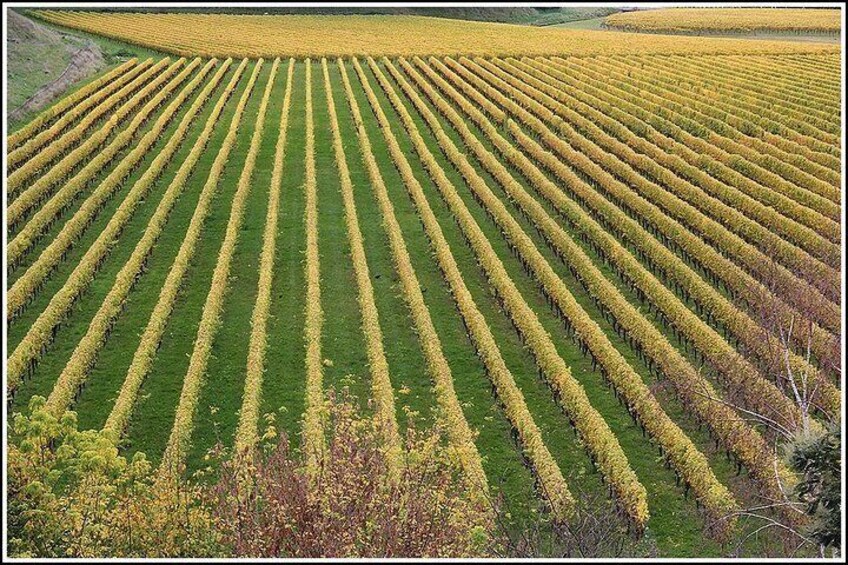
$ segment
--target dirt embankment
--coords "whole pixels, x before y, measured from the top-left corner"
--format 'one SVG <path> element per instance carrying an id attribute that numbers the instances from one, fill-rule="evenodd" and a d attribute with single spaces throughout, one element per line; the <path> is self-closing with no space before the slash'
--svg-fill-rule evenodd
<path id="1" fill-rule="evenodd" d="M 9 55 L 9 68 L 7 76 L 9 82 L 8 117 L 9 121 L 16 121 L 45 107 L 65 93 L 70 86 L 103 68 L 106 63 L 98 46 L 92 42 L 57 32 L 37 23 L 10 9 L 8 13 L 8 30 L 7 43 Z"/>

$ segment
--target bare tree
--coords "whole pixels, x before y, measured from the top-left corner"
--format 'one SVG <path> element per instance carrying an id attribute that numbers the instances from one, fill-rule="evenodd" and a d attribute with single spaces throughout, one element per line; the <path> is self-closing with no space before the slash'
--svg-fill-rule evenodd
<path id="1" fill-rule="evenodd" d="M 835 346 L 815 356 L 813 352 L 814 322 L 817 304 L 797 288 L 789 288 L 776 276 L 777 264 L 772 261 L 759 270 L 761 284 L 750 290 L 758 299 L 747 306 L 762 330 L 760 337 L 768 354 L 760 359 L 770 377 L 792 401 L 801 418 L 783 422 L 743 406 L 733 391 L 723 399 L 710 397 L 715 401 L 732 406 L 741 418 L 764 427 L 774 446 L 775 478 L 780 490 L 779 496 L 773 499 L 762 499 L 726 517 L 739 519 L 745 532 L 738 540 L 731 553 L 741 556 L 750 541 L 768 532 L 782 542 L 782 556 L 789 557 L 814 554 L 823 557 L 837 550 L 821 541 L 821 536 L 812 535 L 811 515 L 816 508 L 798 494 L 796 486 L 787 485 L 778 468 L 779 458 L 790 461 L 799 448 L 821 440 L 828 432 L 812 422 L 821 420 L 830 428 L 838 424 L 839 414 L 830 414 L 817 403 L 820 378 L 842 377 L 842 351 Z M 800 356 L 804 363 L 793 362 L 793 356 Z M 834 335 L 831 343 L 839 344 L 839 335 Z M 785 304 L 792 304 L 792 309 L 787 309 Z"/>

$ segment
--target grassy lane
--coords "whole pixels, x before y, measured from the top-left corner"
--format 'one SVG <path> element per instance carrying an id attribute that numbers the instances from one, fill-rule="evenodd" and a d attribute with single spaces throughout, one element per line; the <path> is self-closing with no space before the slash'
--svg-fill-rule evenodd
<path id="1" fill-rule="evenodd" d="M 62 210 L 35 241 L 33 246 L 21 256 L 14 269 L 8 274 L 7 289 L 13 285 L 38 258 L 41 253 L 56 237 L 90 194 L 97 188 L 133 149 L 135 143 L 131 142 L 117 153 L 114 159 L 102 170 L 96 172 L 85 186 L 74 198 L 71 203 Z M 128 182 L 121 183 L 104 205 L 102 210 L 82 234 L 81 241 L 87 236 L 93 241 L 103 228 L 136 179 L 141 176 L 158 151 L 151 150 L 139 163 L 128 178 Z M 188 109 L 202 87 L 201 85 L 179 109 L 172 118 L 153 148 L 162 147 L 166 139 L 175 128 L 182 116 Z M 153 112 L 138 130 L 133 140 L 138 141 L 151 129 L 164 110 L 177 94 L 169 97 Z M 33 207 L 8 233 L 8 241 L 12 241 L 36 212 L 45 204 Z M 64 264 L 66 277 L 76 265 L 76 261 L 70 259 L 75 251 L 80 258 L 89 247 L 84 246 L 80 252 L 78 242 L 68 253 L 68 260 Z M 108 139 L 107 144 L 123 131 L 119 129 Z M 62 277 L 61 267 L 51 278 Z M 195 73 L 184 81 L 183 86 L 189 82 Z M 66 183 L 58 183 L 57 192 Z M 91 159 L 86 159 L 82 163 L 83 167 Z M 45 291 L 50 283 L 48 280 L 44 286 Z M 27 309 L 35 306 L 34 301 Z M 72 173 L 66 180 L 73 178 Z M 92 237 L 91 231 L 96 231 Z"/>
<path id="2" fill-rule="evenodd" d="M 291 103 L 278 224 L 277 244 L 267 336 L 266 371 L 263 381 L 263 396 L 260 411 L 259 435 L 263 434 L 264 426 L 262 415 L 270 413 L 275 414 L 278 430 L 285 431 L 296 445 L 300 440 L 300 420 L 303 414 L 305 386 L 304 347 L 304 304 L 306 287 L 303 266 L 305 247 L 305 236 L 303 222 L 305 204 L 303 187 L 305 170 L 304 160 L 305 128 L 305 96 L 304 92 L 305 66 L 299 62 L 295 65 Z"/>
<path id="3" fill-rule="evenodd" d="M 409 310 L 403 299 L 401 284 L 393 264 L 388 238 L 383 228 L 381 216 L 359 148 L 355 142 L 357 136 L 337 65 L 327 62 L 342 136 L 347 141 L 348 163 L 370 272 L 376 301 L 384 336 L 384 345 L 394 391 L 398 422 L 402 428 L 406 426 L 405 408 L 419 412 L 426 406 L 420 417 L 428 419 L 432 416 L 428 412 L 435 403 L 423 355 Z M 406 215 L 397 208 L 398 219 L 403 227 Z M 412 256 L 417 256 L 411 241 L 406 241 Z M 378 148 L 383 139 L 372 138 L 371 142 Z M 356 82 L 352 81 L 355 93 L 360 94 Z M 360 105 L 367 104 L 363 93 Z M 416 268 L 420 283 L 424 284 L 420 274 Z M 355 72 L 349 67 L 349 74 Z M 425 288 L 425 301 L 428 296 Z"/>
<path id="4" fill-rule="evenodd" d="M 569 485 L 574 491 L 599 492 L 602 487 L 599 474 L 593 472 L 591 462 L 570 428 L 565 417 L 553 401 L 549 389 L 537 375 L 537 368 L 531 355 L 524 348 L 510 321 L 500 310 L 491 292 L 491 288 L 484 277 L 452 216 L 415 155 L 411 142 L 398 124 L 395 133 L 404 152 L 411 157 L 410 162 L 415 175 L 421 183 L 475 301 L 483 314 L 520 389 L 549 449 L 559 464 Z M 395 182 L 387 183 L 394 202 L 409 201 L 402 183 L 399 179 Z M 399 121 L 384 93 L 378 92 L 382 107 L 392 121 Z M 375 150 L 379 164 L 393 167 L 387 152 Z M 373 136 L 381 135 L 372 114 L 365 116 L 366 126 L 374 127 Z M 446 170 L 453 184 L 462 184 L 461 179 L 450 170 Z M 432 260 L 430 252 L 417 255 Z M 367 71 L 372 84 L 377 84 L 371 73 Z M 487 453 L 486 447 L 481 445 L 481 452 Z"/>
<path id="5" fill-rule="evenodd" d="M 365 406 L 371 395 L 371 383 L 366 346 L 362 329 L 362 318 L 357 297 L 357 285 L 351 257 L 351 248 L 347 235 L 340 181 L 335 159 L 322 69 L 319 61 L 312 61 L 313 112 L 315 131 L 315 154 L 318 200 L 319 247 L 321 263 L 321 292 L 325 317 L 323 325 L 322 356 L 326 360 L 324 368 L 324 388 L 339 390 L 346 386 Z M 333 91 L 334 97 L 344 96 L 343 92 Z"/>
<path id="6" fill-rule="evenodd" d="M 139 393 L 139 399 L 127 431 L 128 452 L 144 451 L 153 462 L 158 462 L 164 450 L 173 421 L 194 341 L 186 336 L 195 336 L 222 240 L 238 178 L 250 139 L 251 128 L 244 125 L 255 116 L 261 96 L 255 96 L 255 88 L 246 107 L 236 144 L 220 179 L 209 215 L 204 225 L 191 266 L 188 271 L 151 370 Z M 210 140 L 209 153 L 213 160 L 224 139 L 217 134 L 226 135 L 235 105 L 231 102 L 221 120 L 226 126 Z M 251 62 L 245 70 L 244 75 L 232 97 L 236 102 L 241 96 L 256 62 Z M 209 417 L 208 408 L 200 408 L 198 412 L 198 421 Z M 205 176 L 193 176 L 201 186 L 207 181 Z M 257 85 L 268 75 L 262 74 Z"/>
<path id="7" fill-rule="evenodd" d="M 593 369 L 591 359 L 582 355 L 579 346 L 569 339 L 558 320 L 547 305 L 532 277 L 525 275 L 515 261 L 500 251 L 500 256 L 513 278 L 551 336 L 559 351 L 571 366 L 574 376 L 581 382 L 594 407 L 603 415 L 621 444 L 634 470 L 647 489 L 652 517 L 648 527 L 660 540 L 675 540 L 676 535 L 691 539 L 690 543 L 701 536 L 701 525 L 693 501 L 684 501 L 682 489 L 675 486 L 675 474 L 658 462 L 658 454 L 622 405 L 618 402 L 613 390 L 605 385 L 599 373 Z M 547 247 L 543 239 L 536 234 L 532 224 L 523 218 L 513 209 L 512 213 L 549 263 L 574 294 L 582 289 L 572 275 Z M 476 202 L 465 183 L 456 186 L 462 198 L 493 245 L 502 238 L 499 228 Z M 474 161 L 475 168 L 502 200 L 508 200 L 496 182 Z M 457 146 L 462 147 L 462 140 L 445 119 L 440 117 L 441 125 Z M 425 138 L 435 151 L 438 147 L 435 138 L 429 134 Z M 427 106 L 436 114 L 435 108 L 428 101 Z M 589 298 L 584 295 L 581 305 Z M 410 103 L 406 101 L 408 109 L 412 109 Z M 681 517 L 684 525 L 679 524 Z"/>
<path id="8" fill-rule="evenodd" d="M 302 428 L 302 449 L 304 453 L 307 473 L 313 476 L 317 473 L 326 445 L 326 438 L 324 428 L 324 414 L 323 361 L 321 344 L 323 340 L 323 324 L 324 316 L 321 297 L 321 280 L 319 238 L 317 178 L 315 156 L 314 118 L 312 84 L 312 71 L 309 58 L 307 59 L 305 73 L 306 96 L 305 101 L 305 182 L 304 186 L 305 200 L 305 211 L 304 218 L 306 237 L 306 255 L 304 267 L 307 287 L 305 305 L 305 327 L 304 332 L 305 346 L 306 386 L 304 418 Z"/>
<path id="9" fill-rule="evenodd" d="M 205 453 L 219 441 L 228 446 L 232 445 L 241 406 L 251 322 L 251 315 L 256 300 L 259 274 L 259 259 L 261 252 L 276 137 L 286 80 L 285 64 L 281 61 L 266 111 L 265 126 L 247 200 L 244 217 L 233 256 L 221 319 L 221 325 L 213 345 L 204 383 L 198 399 L 197 414 L 205 417 L 195 417 L 191 445 L 186 462 L 189 473 L 201 466 Z M 269 77 L 273 60 L 266 60 L 251 96 L 251 101 L 261 99 Z M 243 131 L 253 133 L 256 112 L 249 102 L 242 123 Z M 229 158 L 240 162 L 246 155 L 251 140 L 248 136 L 246 145 L 238 144 Z M 213 406 L 218 410 L 214 416 L 206 417 Z M 222 182 L 230 182 L 231 177 L 225 172 Z M 231 181 L 237 183 L 238 177 Z M 231 172 L 240 172 L 233 168 Z"/>
<path id="10" fill-rule="evenodd" d="M 186 232 L 205 178 L 216 153 L 212 151 L 206 151 L 200 159 L 168 218 L 168 222 L 147 261 L 146 270 L 126 300 L 124 311 L 116 320 L 108 339 L 91 371 L 87 386 L 76 406 L 81 428 L 102 427 L 111 410 L 132 359 L 132 354 L 139 345 L 141 331 L 147 324 L 167 275 Z M 238 66 L 234 64 L 222 78 L 220 85 L 211 93 L 208 105 L 196 116 L 197 126 L 193 127 L 184 144 L 173 158 L 178 167 L 187 157 L 223 91 Z M 236 103 L 231 98 L 217 122 L 209 147 L 218 145 L 225 132 L 224 120 L 229 120 L 228 110 L 234 109 Z"/>
<path id="11" fill-rule="evenodd" d="M 412 204 L 402 187 L 400 175 L 387 160 L 387 148 L 381 135 L 368 133 L 377 156 L 383 155 L 381 171 L 388 188 L 395 187 L 393 205 L 427 305 L 453 375 L 456 392 L 470 426 L 479 433 L 476 441 L 492 491 L 506 495 L 515 518 L 526 516 L 537 500 L 533 492 L 533 478 L 515 444 L 510 425 L 492 394 L 491 385 L 469 339 L 448 287 L 433 259 L 427 238 Z M 387 236 L 381 224 L 380 212 L 361 157 L 350 157 L 349 167 L 356 190 L 357 209 L 363 221 L 362 229 L 378 305 L 386 339 L 385 345 L 395 389 L 398 393 L 396 400 L 399 412 L 404 405 L 412 407 L 405 389 L 409 379 L 425 373 L 423 355 L 417 342 L 408 310 L 402 299 L 399 280 L 393 266 Z M 356 132 L 350 111 L 339 111 L 340 128 L 345 139 L 355 139 Z M 330 65 L 334 96 L 343 96 L 344 92 L 337 67 Z M 367 100 L 357 80 L 351 80 L 360 108 L 367 109 Z M 367 125 L 373 120 L 370 114 L 362 112 Z"/>
<path id="12" fill-rule="evenodd" d="M 132 218 L 127 224 L 121 236 L 103 262 L 90 286 L 80 297 L 65 320 L 56 331 L 56 338 L 38 364 L 31 378 L 26 380 L 16 395 L 13 407 L 25 406 L 29 398 L 35 394 L 46 396 L 52 390 L 53 384 L 79 341 L 87 330 L 89 323 L 113 284 L 115 277 L 128 258 L 142 234 L 164 191 L 179 166 L 179 161 L 173 160 L 166 168 L 160 178 L 151 189 L 147 199 L 141 202 Z M 176 115 L 159 139 L 113 198 L 109 200 L 103 210 L 74 247 L 27 309 L 8 328 L 8 344 L 10 353 L 17 346 L 50 302 L 53 297 L 64 285 L 71 273 L 107 224 L 127 193 L 148 167 L 159 151 L 163 148 L 197 95 L 193 93 Z M 42 242 L 42 247 L 51 240 L 45 238 Z"/>
<path id="13" fill-rule="evenodd" d="M 100 152 L 105 150 L 132 122 L 141 111 L 157 94 L 158 90 L 154 90 L 121 121 L 118 127 L 108 133 L 103 143 L 88 155 L 81 159 L 62 180 L 54 183 L 41 204 L 28 209 L 12 227 L 9 232 L 8 241 L 12 241 L 39 210 L 89 163 Z M 68 206 L 55 219 L 52 225 L 61 224 L 75 212 L 78 207 L 109 173 L 120 164 L 123 159 L 134 148 L 134 143 L 130 142 L 119 150 L 103 171 L 96 171 L 84 188 L 75 195 Z M 146 118 L 133 136 L 133 141 L 139 141 L 146 132 L 150 130 L 167 105 L 176 97 L 178 92 L 195 76 L 202 65 L 200 65 L 185 78 Z M 34 250 L 52 240 L 47 229 L 43 231 L 43 235 L 36 239 L 35 245 L 20 257 L 19 261 L 27 260 L 31 261 Z M 76 148 L 76 144 L 72 149 L 64 153 L 53 163 L 27 180 L 24 185 L 26 189 L 49 171 Z M 105 120 L 82 135 L 79 145 L 83 144 L 102 127 L 106 127 Z M 168 85 L 192 60 L 187 58 L 185 65 L 179 69 L 166 81 L 160 85 L 159 90 Z M 111 117 L 123 104 L 119 105 L 105 114 Z M 50 147 L 49 143 L 38 151 L 43 151 Z M 144 82 L 144 86 L 134 92 L 144 88 L 152 80 Z M 128 96 L 123 103 L 129 102 L 133 96 Z M 17 262 L 15 272 L 21 270 Z M 185 112 L 186 107 L 180 109 Z"/>
<path id="14" fill-rule="evenodd" d="M 533 234 L 539 249 L 543 251 L 558 274 L 568 285 L 585 310 L 597 321 L 613 343 L 636 369 L 646 382 L 656 390 L 658 398 L 670 416 L 691 438 L 703 453 L 707 455 L 719 479 L 731 489 L 743 504 L 755 502 L 747 494 L 753 487 L 744 476 L 736 478 L 734 466 L 716 450 L 708 435 L 681 406 L 673 391 L 663 386 L 661 381 L 653 376 L 625 341 L 618 336 L 567 268 L 547 251 L 543 240 L 535 234 L 531 224 L 521 218 L 517 207 L 509 205 L 528 233 Z M 668 483 L 674 480 L 673 474 L 667 472 L 656 474 L 650 472 L 648 481 L 642 480 L 648 489 L 652 508 L 662 507 L 663 511 L 659 516 L 655 511 L 651 523 L 653 530 L 662 541 L 662 546 L 677 554 L 703 555 L 705 550 L 697 520 L 696 511 L 693 504 L 680 504 L 680 491 Z M 615 273 L 605 266 L 593 249 L 578 239 L 577 241 L 608 279 L 613 282 L 631 303 L 638 307 L 646 308 Z M 630 445 L 646 441 L 634 435 L 618 432 L 618 436 L 637 472 L 642 477 L 646 477 L 642 460 L 631 454 Z M 674 334 L 664 327 L 655 315 L 645 312 L 648 318 L 670 341 L 675 342 Z M 717 545 L 708 543 L 706 551 L 714 553 L 720 551 Z M 613 419 L 600 404 L 598 407 L 613 425 Z M 520 174 L 513 170 L 514 177 L 527 186 Z M 700 366 L 690 355 L 686 355 L 695 367 Z M 469 124 L 473 131 L 480 137 L 480 131 Z M 632 436 L 633 443 L 627 441 L 628 434 Z M 672 535 L 666 536 L 665 531 L 671 531 Z M 544 206 L 555 216 L 549 206 Z M 492 149 L 488 142 L 483 144 Z M 507 199 L 499 189 L 502 198 Z M 658 458 L 655 452 L 652 457 Z"/>
<path id="15" fill-rule="evenodd" d="M 238 453 L 252 447 L 259 439 L 258 428 L 262 398 L 262 384 L 266 367 L 265 360 L 268 347 L 267 332 L 270 309 L 277 241 L 278 221 L 282 180 L 284 172 L 283 168 L 287 138 L 292 86 L 295 63 L 293 58 L 288 61 L 283 99 L 273 157 L 273 162 L 269 188 L 269 197 L 263 234 L 263 242 L 259 262 L 259 270 L 257 296 L 251 315 L 251 331 L 249 339 L 243 398 L 239 416 L 239 421 L 234 440 L 234 448 Z"/>

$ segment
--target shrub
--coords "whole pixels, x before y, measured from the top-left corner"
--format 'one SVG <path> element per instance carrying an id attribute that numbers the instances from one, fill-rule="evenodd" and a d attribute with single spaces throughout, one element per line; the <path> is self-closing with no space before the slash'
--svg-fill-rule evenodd
<path id="1" fill-rule="evenodd" d="M 458 464 L 443 447 L 442 429 L 437 424 L 433 431 L 419 432 L 410 423 L 404 441 L 404 455 L 399 478 L 392 479 L 381 433 L 372 419 L 362 417 L 354 401 L 345 392 L 338 397 L 330 391 L 324 413 L 327 442 L 314 475 L 308 471 L 303 456 L 292 451 L 284 434 L 271 449 L 253 451 L 223 464 L 214 493 L 217 501 L 215 513 L 221 526 L 225 541 L 238 557 L 464 557 L 484 555 L 489 549 L 488 527 L 489 509 L 487 502 L 471 498 Z"/>
<path id="2" fill-rule="evenodd" d="M 302 454 L 292 451 L 285 436 L 269 446 L 276 436 L 272 420 L 259 448 L 231 458 L 219 445 L 213 451 L 225 461 L 217 468 L 218 482 L 188 481 L 155 472 L 144 454 L 137 453 L 129 460 L 120 455 L 112 434 L 96 430 L 78 431 L 75 412 L 65 412 L 59 419 L 46 409 L 42 396 L 31 399 L 28 415 L 14 414 L 8 453 L 8 522 L 9 554 L 15 557 L 66 557 L 89 558 L 116 557 L 344 557 L 367 556 L 404 557 L 464 557 L 485 555 L 492 551 L 490 502 L 472 494 L 455 453 L 445 448 L 441 426 L 419 433 L 411 419 L 405 439 L 401 475 L 390 475 L 382 433 L 372 418 L 360 414 L 355 401 L 345 393 L 337 400 L 331 390 L 322 411 L 328 440 L 315 474 L 308 473 Z"/>
<path id="3" fill-rule="evenodd" d="M 220 555 L 221 550 L 212 515 L 204 506 L 201 488 L 182 482 L 156 481 L 151 465 L 142 453 L 136 453 L 130 461 L 120 455 L 111 437 L 97 430 L 78 431 L 75 412 L 66 412 L 58 419 L 45 409 L 45 398 L 35 396 L 29 403 L 29 416 L 15 413 L 8 450 L 8 552 L 15 557 L 163 557 Z"/>
<path id="4" fill-rule="evenodd" d="M 834 427 L 826 433 L 815 437 L 798 440 L 791 448 L 790 463 L 793 470 L 800 474 L 802 478 L 795 487 L 794 492 L 800 502 L 804 503 L 806 513 L 814 518 L 810 534 L 812 538 L 824 548 L 828 547 L 841 550 L 841 465 L 840 461 L 841 433 L 839 427 Z"/>

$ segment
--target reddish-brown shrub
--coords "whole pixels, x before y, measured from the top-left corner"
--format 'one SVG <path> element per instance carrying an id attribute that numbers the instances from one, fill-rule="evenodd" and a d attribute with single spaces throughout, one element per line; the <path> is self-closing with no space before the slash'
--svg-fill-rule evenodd
<path id="1" fill-rule="evenodd" d="M 382 436 L 371 418 L 362 417 L 355 403 L 345 394 L 337 396 L 329 393 L 325 423 L 327 446 L 315 476 L 308 473 L 302 456 L 291 449 L 285 436 L 264 454 L 257 451 L 234 459 L 222 466 L 219 481 L 215 488 L 216 512 L 226 542 L 236 557 L 466 557 L 484 555 L 489 549 L 489 507 L 486 501 L 472 499 L 458 466 L 445 448 L 439 425 L 423 434 L 410 425 L 404 443 L 404 461 L 400 478 L 394 482 L 390 477 Z"/>

